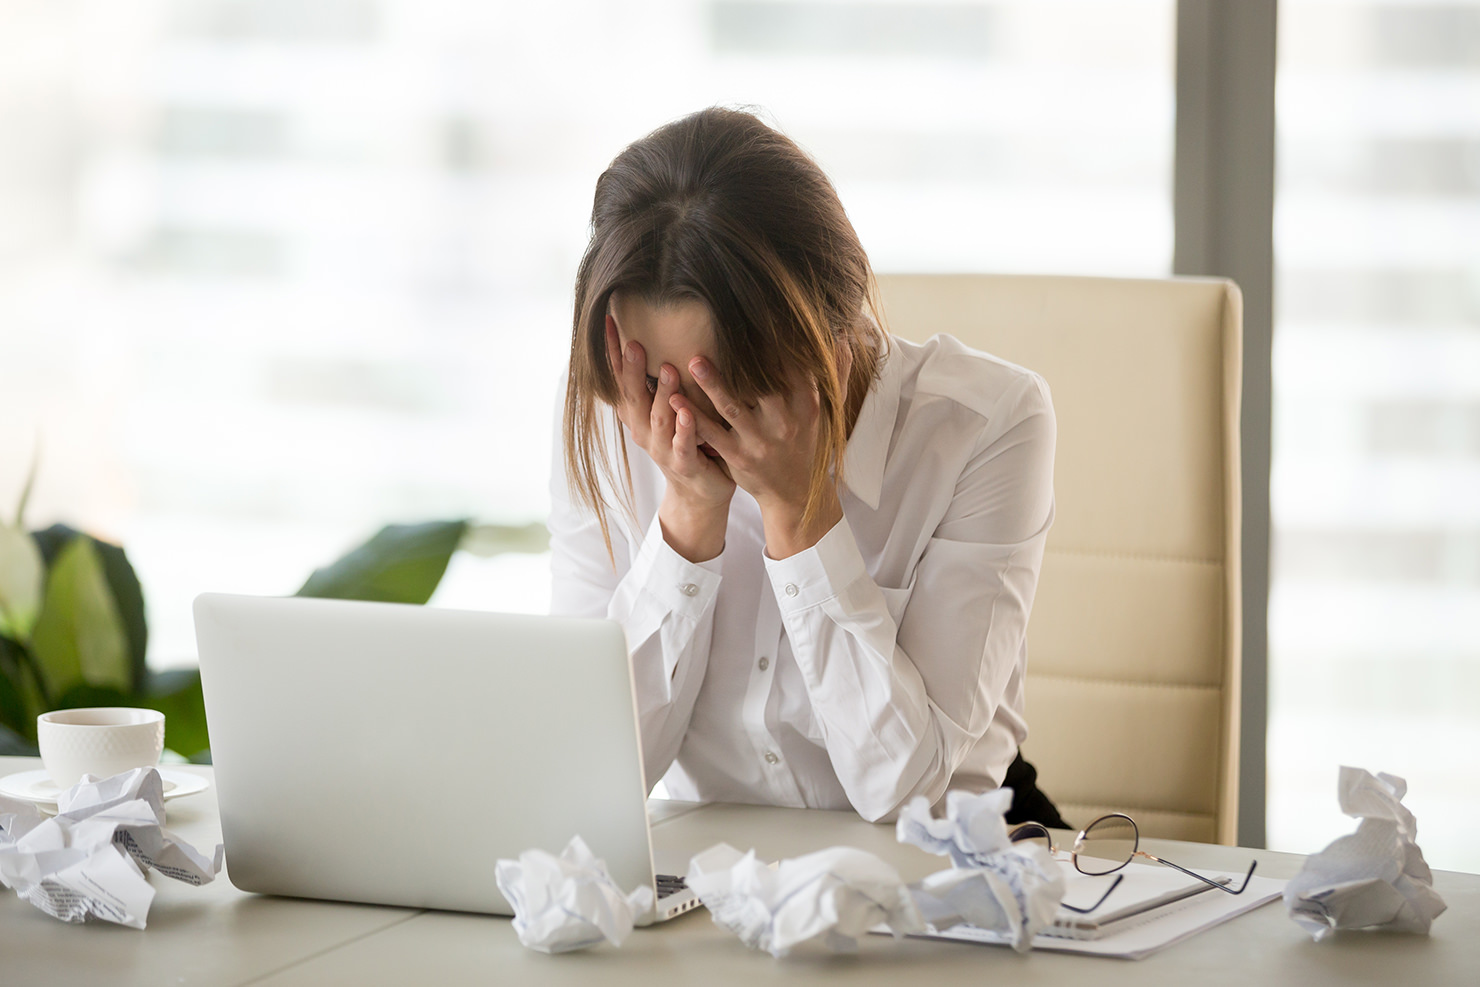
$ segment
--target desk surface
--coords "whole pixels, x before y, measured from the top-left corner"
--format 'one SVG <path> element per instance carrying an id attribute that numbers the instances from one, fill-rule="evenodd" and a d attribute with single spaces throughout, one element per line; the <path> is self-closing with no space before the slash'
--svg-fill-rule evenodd
<path id="1" fill-rule="evenodd" d="M 870 937 L 855 957 L 800 953 L 781 961 L 749 950 L 713 925 L 703 910 L 635 933 L 620 950 L 605 945 L 580 953 L 549 957 L 520 947 L 508 919 L 256 896 L 236 891 L 224 873 L 215 883 L 197 889 L 152 874 L 157 894 L 144 932 L 101 923 L 76 926 L 59 923 L 0 888 L 0 979 L 4 984 L 219 985 L 420 984 L 650 984 L 659 978 L 715 985 L 770 981 L 901 986 L 913 982 L 978 985 L 1006 976 L 1015 984 L 1244 984 L 1476 984 L 1480 974 L 1480 875 L 1438 872 L 1435 885 L 1450 906 L 1427 937 L 1352 932 L 1315 944 L 1273 903 L 1140 962 L 1037 952 L 1025 957 L 999 947 Z M 943 860 L 895 842 L 892 827 L 869 824 L 851 814 L 742 806 L 666 804 L 658 808 L 654 831 L 659 870 L 682 873 L 691 854 L 722 840 L 776 859 L 836 844 L 856 845 L 891 861 L 909 881 L 941 868 Z M 1255 855 L 1266 876 L 1289 877 L 1301 866 L 1299 855 L 1163 841 L 1146 841 L 1173 861 L 1211 868 L 1240 869 Z M 169 827 L 207 851 L 221 838 L 215 800 L 211 793 L 168 802 Z M 0 775 L 40 766 L 32 759 L 0 758 Z"/>

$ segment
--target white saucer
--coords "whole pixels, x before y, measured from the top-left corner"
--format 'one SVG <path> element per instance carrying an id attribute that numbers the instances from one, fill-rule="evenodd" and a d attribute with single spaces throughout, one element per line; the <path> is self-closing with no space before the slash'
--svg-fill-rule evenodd
<path id="1" fill-rule="evenodd" d="M 45 769 L 0 776 L 0 795 L 31 802 L 44 807 L 55 807 L 59 796 L 64 790 L 58 787 Z M 199 793 L 209 788 L 209 780 L 201 776 L 160 766 L 157 770 L 163 783 L 163 797 L 165 801 Z"/>

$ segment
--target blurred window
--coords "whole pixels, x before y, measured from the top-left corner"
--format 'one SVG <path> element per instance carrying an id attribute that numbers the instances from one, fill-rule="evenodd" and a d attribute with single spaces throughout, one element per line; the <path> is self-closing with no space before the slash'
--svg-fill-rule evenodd
<path id="1" fill-rule="evenodd" d="M 1282 0 L 1279 46 L 1272 518 L 1268 839 L 1271 847 L 1309 852 L 1352 827 L 1333 799 L 1338 763 L 1387 771 L 1407 778 L 1426 856 L 1435 866 L 1480 871 L 1472 821 L 1480 811 L 1480 619 L 1480 285 L 1480 3 L 1328 3 Z"/>
<path id="2" fill-rule="evenodd" d="M 30 521 L 67 520 L 124 542 L 146 582 L 155 666 L 193 661 L 190 599 L 204 589 L 281 594 L 384 522 L 455 516 L 516 523 L 545 516 L 555 385 L 568 347 L 571 291 L 597 174 L 624 145 L 668 120 L 713 103 L 754 105 L 812 152 L 830 172 L 879 270 L 980 270 L 1162 275 L 1170 268 L 1173 9 L 1172 2 L 790 2 L 655 0 L 520 3 L 432 0 L 125 0 L 104 4 L 0 5 L 0 339 L 0 511 L 19 488 L 37 434 L 45 449 Z M 545 558 L 458 556 L 439 603 L 542 611 L 547 598 Z"/>

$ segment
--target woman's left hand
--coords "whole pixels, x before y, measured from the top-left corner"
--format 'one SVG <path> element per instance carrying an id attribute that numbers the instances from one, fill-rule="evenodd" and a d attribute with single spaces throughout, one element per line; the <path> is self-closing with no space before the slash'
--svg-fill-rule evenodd
<path id="1" fill-rule="evenodd" d="M 744 404 L 729 393 L 711 364 L 701 356 L 689 361 L 689 370 L 724 422 L 715 421 L 689 402 L 685 402 L 698 424 L 698 437 L 719 455 L 738 486 L 754 496 L 761 510 L 768 554 L 777 560 L 811 547 L 843 517 L 835 487 L 829 482 L 820 513 L 808 524 L 802 524 L 811 484 L 811 472 L 820 436 L 820 399 L 814 382 L 800 378 L 784 393 L 762 397 L 753 405 Z"/>

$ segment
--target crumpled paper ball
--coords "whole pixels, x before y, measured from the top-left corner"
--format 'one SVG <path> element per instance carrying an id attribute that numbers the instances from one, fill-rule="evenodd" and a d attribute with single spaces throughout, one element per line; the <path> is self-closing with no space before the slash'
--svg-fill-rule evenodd
<path id="1" fill-rule="evenodd" d="M 886 925 L 896 936 L 924 930 L 923 920 L 898 872 L 875 855 L 850 847 L 834 847 L 796 858 L 784 860 L 774 869 L 758 861 L 753 851 L 743 854 L 727 844 L 719 844 L 693 857 L 685 880 L 709 910 L 716 925 L 737 935 L 748 947 L 783 957 L 800 944 L 815 939 L 834 952 L 855 951 L 859 939 L 877 926 Z"/>
<path id="2" fill-rule="evenodd" d="M 956 868 L 971 868 L 988 858 L 1013 847 L 1005 820 L 1012 798 L 1011 788 L 1000 788 L 979 794 L 962 791 L 950 791 L 946 797 L 946 815 L 941 818 L 933 817 L 930 804 L 922 795 L 911 800 L 899 814 L 896 825 L 896 835 L 899 842 L 917 846 L 935 855 L 948 856 Z"/>
<path id="3" fill-rule="evenodd" d="M 45 819 L 32 804 L 0 797 L 0 883 L 15 890 L 20 897 L 55 918 L 72 923 L 98 919 L 144 930 L 155 893 L 144 874 L 147 868 L 192 885 L 208 884 L 221 871 L 224 849 L 220 844 L 208 857 L 164 828 L 163 785 L 156 768 L 138 768 L 100 780 L 88 775 L 59 797 L 57 816 Z"/>
<path id="4" fill-rule="evenodd" d="M 1007 934 L 1015 951 L 1030 951 L 1036 933 L 1052 925 L 1066 889 L 1063 873 L 1045 848 L 1036 844 L 1013 844 L 1009 837 L 1004 815 L 1011 802 L 1012 789 L 1002 788 L 977 795 L 956 790 L 947 794 L 945 817 L 934 818 L 928 801 L 920 796 L 907 804 L 897 820 L 896 835 L 900 841 L 952 859 L 953 869 L 937 872 L 910 887 L 917 905 L 925 920 L 938 931 L 962 923 Z"/>
<path id="5" fill-rule="evenodd" d="M 619 947 L 632 931 L 635 919 L 654 905 L 654 890 L 646 885 L 624 894 L 607 871 L 604 861 L 597 859 L 579 835 L 573 837 L 559 856 L 537 849 L 523 851 L 517 860 L 499 859 L 495 870 L 496 884 L 515 911 L 513 926 L 523 946 L 548 953 L 562 953 L 593 946 L 605 940 Z"/>
<path id="6" fill-rule="evenodd" d="M 1433 876 L 1416 842 L 1417 820 L 1401 801 L 1406 792 L 1406 781 L 1400 777 L 1343 766 L 1339 772 L 1338 795 L 1342 812 L 1361 820 L 1355 833 L 1340 838 L 1307 859 L 1301 871 L 1287 885 L 1283 896 L 1291 918 L 1318 941 L 1337 929 L 1369 929 L 1428 934 L 1432 921 L 1447 908 L 1442 898 L 1432 889 Z"/>

